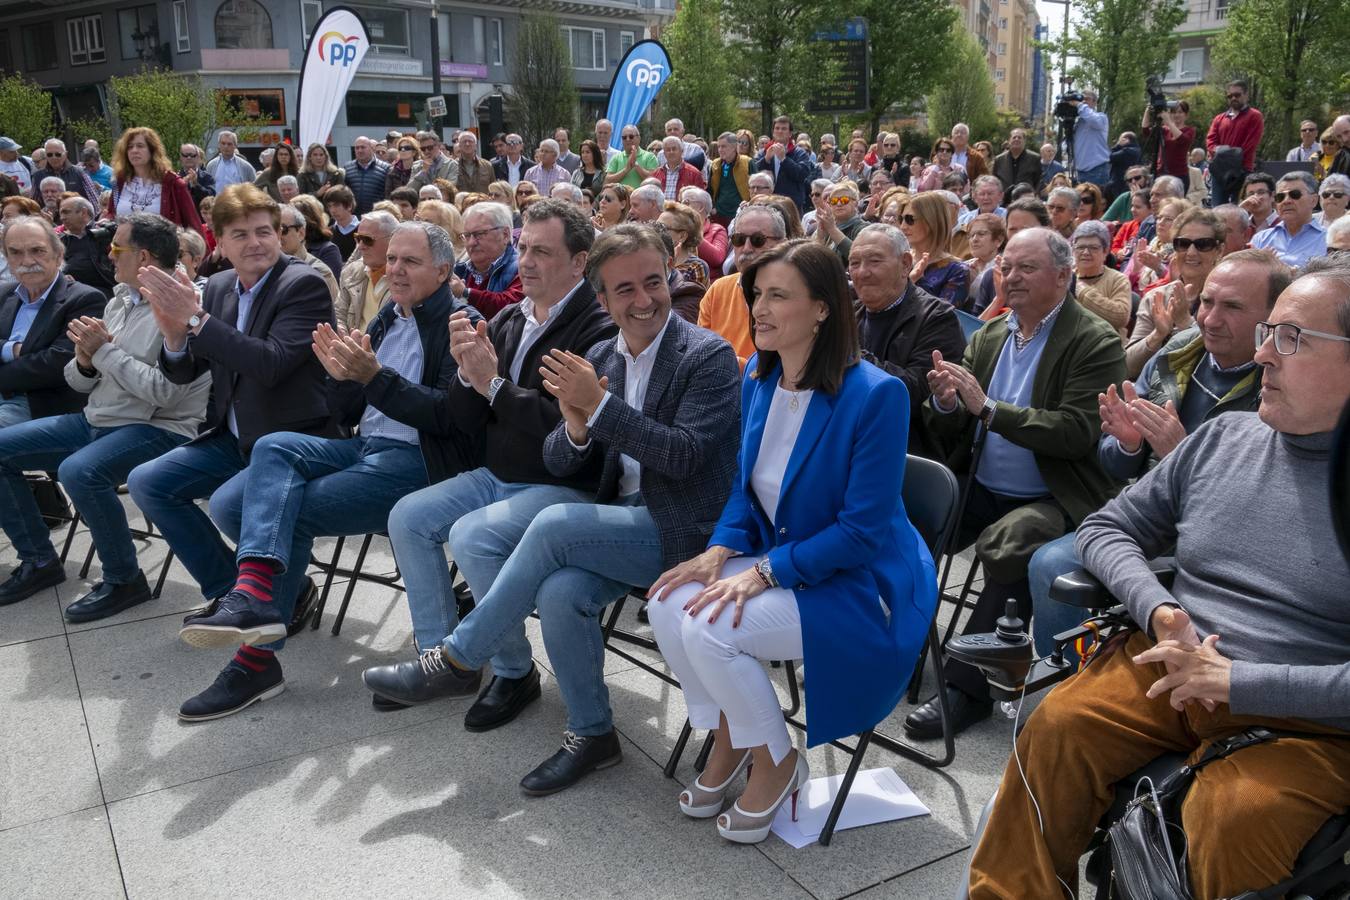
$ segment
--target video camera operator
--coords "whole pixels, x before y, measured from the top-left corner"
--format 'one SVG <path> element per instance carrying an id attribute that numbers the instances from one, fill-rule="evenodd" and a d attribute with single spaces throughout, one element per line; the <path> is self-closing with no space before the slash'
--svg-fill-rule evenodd
<path id="1" fill-rule="evenodd" d="M 1076 110 L 1076 115 L 1073 138 L 1074 176 L 1075 183 L 1089 182 L 1104 187 L 1110 179 L 1110 155 L 1107 138 L 1109 122 L 1107 114 L 1096 111 L 1097 95 L 1089 90 L 1077 95 L 1067 95 L 1064 100 Z"/>
<path id="2" fill-rule="evenodd" d="M 1152 170 L 1155 175 L 1171 175 L 1181 179 L 1185 183 L 1189 183 L 1189 152 L 1196 135 L 1196 128 L 1185 123 L 1190 109 L 1186 100 L 1166 101 L 1160 93 L 1156 98 L 1150 93 L 1150 104 L 1146 106 L 1141 124 L 1145 147 L 1153 150 Z M 1161 130 L 1161 135 L 1154 133 L 1155 118 Z M 1162 100 L 1162 105 L 1155 103 L 1155 99 Z"/>

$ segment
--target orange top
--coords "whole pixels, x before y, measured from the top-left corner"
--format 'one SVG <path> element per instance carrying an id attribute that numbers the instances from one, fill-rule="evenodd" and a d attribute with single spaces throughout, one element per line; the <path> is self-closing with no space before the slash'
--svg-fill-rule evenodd
<path id="1" fill-rule="evenodd" d="M 756 351 L 750 328 L 749 306 L 741 289 L 740 274 L 736 273 L 719 278 L 713 282 L 700 302 L 697 324 L 722 336 L 730 343 L 736 354 L 743 371 L 747 361 Z"/>

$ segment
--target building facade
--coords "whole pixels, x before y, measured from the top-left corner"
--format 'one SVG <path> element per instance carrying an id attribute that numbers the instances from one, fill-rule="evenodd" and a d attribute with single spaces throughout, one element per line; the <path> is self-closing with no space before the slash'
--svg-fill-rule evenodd
<path id="1" fill-rule="evenodd" d="M 998 0 L 996 58 L 993 73 L 997 106 L 1001 109 L 1014 110 L 1028 120 L 1035 118 L 1033 99 L 1035 79 L 1035 41 L 1040 21 L 1033 0 Z"/>
<path id="2" fill-rule="evenodd" d="M 439 31 L 441 88 L 448 110 L 440 125 L 448 132 L 468 127 L 486 132 L 493 97 L 510 93 L 514 40 L 524 14 L 542 11 L 557 16 L 569 49 L 584 122 L 602 115 L 614 70 L 627 49 L 674 15 L 675 0 L 496 0 L 490 3 L 399 0 L 340 2 L 333 0 L 157 0 L 145 3 L 74 0 L 55 4 L 24 0 L 0 0 L 0 71 L 20 72 L 52 91 L 59 122 L 108 116 L 107 78 L 135 73 L 148 65 L 200 76 L 210 88 L 223 91 L 267 125 L 240 137 L 243 148 L 250 156 L 281 140 L 295 127 L 300 64 L 313 27 L 328 8 L 341 5 L 362 15 L 372 42 L 333 126 L 330 141 L 342 163 L 351 158 L 351 144 L 360 134 L 380 138 L 389 130 L 407 131 L 427 124 L 425 101 L 432 93 L 432 27 Z"/>
<path id="3" fill-rule="evenodd" d="M 1189 0 L 1187 18 L 1175 33 L 1179 40 L 1178 52 L 1169 65 L 1164 77 L 1164 85 L 1170 94 L 1207 82 L 1211 71 L 1210 53 L 1213 40 L 1226 28 L 1230 0 Z"/>

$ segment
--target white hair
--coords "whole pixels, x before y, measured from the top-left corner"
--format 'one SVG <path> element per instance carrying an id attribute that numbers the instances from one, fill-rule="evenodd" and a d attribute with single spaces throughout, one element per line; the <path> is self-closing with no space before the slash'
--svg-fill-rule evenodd
<path id="1" fill-rule="evenodd" d="M 682 139 L 674 135 L 667 135 L 661 142 L 663 150 L 664 149 L 670 146 L 683 147 L 683 143 Z"/>
<path id="2" fill-rule="evenodd" d="M 578 186 L 570 182 L 563 181 L 554 184 L 550 190 L 549 196 L 568 200 L 574 203 L 579 203 L 583 202 L 585 198 L 582 189 Z M 559 197 L 560 193 L 565 193 L 566 197 Z"/>
<path id="3" fill-rule="evenodd" d="M 298 181 L 296 177 L 288 174 L 277 179 L 277 186 L 279 190 L 282 186 L 295 187 L 298 189 Z"/>
<path id="4" fill-rule="evenodd" d="M 361 217 L 361 222 L 373 222 L 375 226 L 383 236 L 391 236 L 400 224 L 399 220 L 390 213 L 383 210 L 375 210 Z"/>
<path id="5" fill-rule="evenodd" d="M 1344 215 L 1337 219 L 1327 228 L 1326 235 L 1326 240 L 1329 245 L 1333 240 L 1344 237 L 1350 239 L 1350 216 Z"/>
<path id="6" fill-rule="evenodd" d="M 1059 198 L 1064 200 L 1070 208 L 1075 211 L 1080 208 L 1082 201 L 1081 197 L 1074 188 L 1061 186 L 1051 191 L 1049 198 Z"/>
<path id="7" fill-rule="evenodd" d="M 286 224 L 306 226 L 306 220 L 302 212 L 297 208 L 287 203 L 279 204 L 281 219 L 286 220 Z"/>
<path id="8" fill-rule="evenodd" d="M 43 147 L 45 153 L 47 147 L 54 144 L 60 148 L 61 152 L 65 153 L 67 149 L 66 145 L 62 140 L 55 138 L 49 138 L 44 142 Z"/>
<path id="9" fill-rule="evenodd" d="M 446 265 L 453 267 L 457 259 L 457 253 L 449 233 L 442 227 L 434 223 L 419 220 L 396 224 L 391 236 L 399 234 L 416 232 L 425 235 L 434 265 Z"/>
<path id="10" fill-rule="evenodd" d="M 713 202 L 711 196 L 706 190 L 693 186 L 688 186 L 680 192 L 681 201 L 690 206 L 698 209 L 708 216 L 713 210 Z"/>
<path id="11" fill-rule="evenodd" d="M 766 172 L 757 172 L 750 175 L 748 179 L 748 184 L 753 187 L 756 182 L 767 182 L 771 191 L 773 188 L 773 176 Z"/>
<path id="12" fill-rule="evenodd" d="M 629 202 L 640 199 L 655 204 L 659 207 L 663 205 L 665 200 L 664 192 L 657 186 L 644 184 L 635 189 L 632 193 Z"/>
<path id="13" fill-rule="evenodd" d="M 1154 181 L 1153 188 L 1164 187 L 1170 194 L 1173 198 L 1184 198 L 1185 194 L 1185 187 L 1181 180 L 1175 176 L 1165 175 L 1161 175 Z"/>
<path id="14" fill-rule="evenodd" d="M 84 197 L 77 196 L 68 198 L 61 203 L 63 204 L 69 202 L 78 204 L 82 210 L 92 218 L 96 218 L 96 214 L 93 205 Z"/>
<path id="15" fill-rule="evenodd" d="M 498 202 L 478 202 L 464 212 L 464 218 L 466 225 L 471 218 L 480 217 L 486 218 L 493 227 L 509 230 L 513 227 L 513 216 L 511 210 L 506 204 Z"/>
<path id="16" fill-rule="evenodd" d="M 419 190 L 419 200 L 428 199 L 443 200 L 444 196 L 436 185 L 432 184 L 428 184 L 422 186 Z"/>
<path id="17" fill-rule="evenodd" d="M 873 223 L 866 226 L 859 231 L 854 241 L 855 245 L 857 241 L 865 236 L 874 235 L 884 236 L 891 244 L 894 255 L 898 258 L 911 251 L 911 246 L 901 230 L 896 226 L 886 223 Z"/>
<path id="18" fill-rule="evenodd" d="M 217 135 L 217 141 L 218 143 L 220 138 L 227 137 L 233 140 L 237 143 L 238 139 L 236 133 L 230 130 L 226 130 L 220 130 Z"/>
<path id="19" fill-rule="evenodd" d="M 66 187 L 66 185 L 63 179 L 57 176 L 47 176 L 42 179 L 39 185 L 39 191 L 50 184 L 54 183 L 64 191 Z"/>
<path id="20" fill-rule="evenodd" d="M 550 150 L 556 154 L 560 154 L 560 146 L 557 141 L 551 138 L 548 138 L 541 141 L 539 145 L 539 150 Z"/>

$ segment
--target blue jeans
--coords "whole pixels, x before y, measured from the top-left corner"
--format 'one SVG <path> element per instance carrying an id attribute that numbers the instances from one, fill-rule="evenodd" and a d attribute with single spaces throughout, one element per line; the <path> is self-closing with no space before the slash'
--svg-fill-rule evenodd
<path id="1" fill-rule="evenodd" d="M 443 642 L 452 656 L 465 666 L 480 667 L 516 632 L 532 610 L 539 610 L 546 649 L 568 710 L 568 731 L 587 736 L 606 734 L 614 728 L 604 680 L 604 648 L 599 619 L 602 610 L 634 587 L 646 588 L 664 572 L 660 532 L 645 506 L 566 503 L 548 507 L 534 517 L 487 593 L 480 598 L 472 613 Z"/>
<path id="2" fill-rule="evenodd" d="M 0 399 L 0 429 L 31 420 L 31 415 L 26 395 L 19 394 L 7 399 Z"/>
<path id="3" fill-rule="evenodd" d="M 1075 175 L 1075 183 L 1081 183 L 1088 182 L 1100 186 L 1106 185 L 1110 179 L 1110 166 L 1109 161 L 1096 166 L 1084 169 L 1077 169 Z"/>
<path id="4" fill-rule="evenodd" d="M 236 478 L 242 481 L 246 460 L 235 437 L 228 431 L 222 430 L 206 438 L 184 445 L 134 469 L 127 481 L 132 498 L 160 530 L 178 558 L 196 581 L 207 599 L 216 599 L 233 588 L 237 574 L 234 555 L 224 542 L 216 526 L 196 504 L 196 500 L 209 497 L 226 482 Z"/>
<path id="5" fill-rule="evenodd" d="M 1057 578 L 1083 567 L 1075 548 L 1076 532 L 1071 532 L 1040 547 L 1031 558 L 1028 569 L 1028 576 L 1034 611 L 1032 626 L 1033 641 L 1038 656 L 1047 656 L 1054 650 L 1054 635 L 1078 626 L 1088 617 L 1088 610 L 1053 600 L 1049 595 L 1051 587 Z M 1076 663 L 1078 658 L 1071 646 L 1065 653 L 1066 659 Z"/>
<path id="6" fill-rule="evenodd" d="M 209 505 L 211 518 L 237 545 L 236 559 L 263 558 L 279 564 L 282 570 L 274 584 L 274 599 L 279 613 L 289 622 L 309 564 L 315 536 L 361 535 L 385 530 L 390 510 L 400 498 L 428 483 L 419 446 L 380 438 L 332 439 L 282 431 L 266 435 L 255 444 L 242 478 L 233 478 L 212 495 Z M 285 640 L 265 646 L 279 650 Z"/>
<path id="7" fill-rule="evenodd" d="M 406 588 L 416 643 L 420 651 L 435 647 L 457 628 L 458 614 L 444 548 L 447 543 L 475 598 L 487 597 L 498 574 L 538 512 L 557 503 L 584 503 L 592 498 L 586 492 L 563 486 L 500 482 L 487 468 L 478 468 L 410 494 L 396 504 L 390 514 L 387 529 Z M 533 658 L 522 621 L 500 640 L 493 662 L 493 671 L 502 677 L 517 678 L 529 673 Z"/>
<path id="8" fill-rule="evenodd" d="M 25 470 L 57 471 L 59 480 L 89 528 L 102 566 L 103 581 L 109 584 L 128 584 L 141 572 L 124 507 L 116 492 L 133 468 L 185 442 L 188 438 L 148 424 L 138 424 L 99 429 L 91 426 L 82 412 L 18 423 L 0 430 L 0 525 L 11 538 L 20 559 L 42 565 L 58 559 L 50 534 L 24 476 Z"/>

